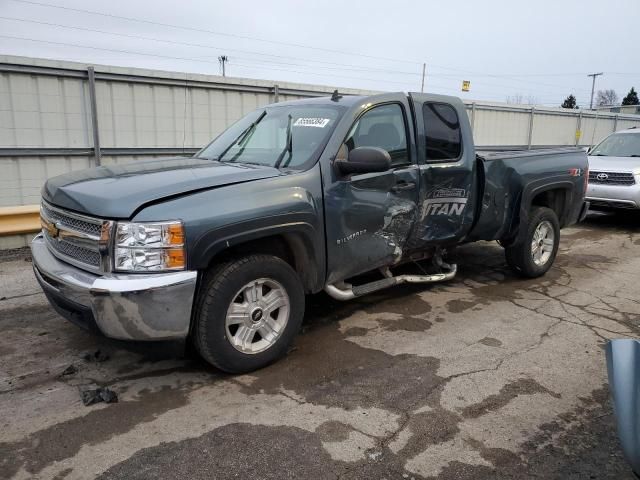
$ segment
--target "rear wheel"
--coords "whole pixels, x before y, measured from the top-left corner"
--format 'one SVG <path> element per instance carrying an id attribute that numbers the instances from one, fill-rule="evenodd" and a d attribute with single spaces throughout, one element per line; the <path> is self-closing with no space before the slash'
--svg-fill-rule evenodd
<path id="1" fill-rule="evenodd" d="M 506 260 L 510 267 L 517 273 L 525 277 L 532 278 L 542 276 L 550 269 L 556 256 L 559 244 L 560 230 L 558 218 L 554 211 L 546 207 L 532 207 L 529 217 L 529 220 L 524 238 L 505 248 Z"/>
<path id="2" fill-rule="evenodd" d="M 193 334 L 195 346 L 205 360 L 224 371 L 231 373 L 245 373 L 263 367 L 285 355 L 302 322 L 304 311 L 304 292 L 296 272 L 285 262 L 278 257 L 267 255 L 252 255 L 216 266 L 208 272 L 198 299 Z"/>

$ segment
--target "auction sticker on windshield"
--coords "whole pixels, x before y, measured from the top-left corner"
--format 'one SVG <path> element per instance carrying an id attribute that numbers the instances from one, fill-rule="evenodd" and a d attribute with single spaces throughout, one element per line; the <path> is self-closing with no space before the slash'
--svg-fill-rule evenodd
<path id="1" fill-rule="evenodd" d="M 292 126 L 313 127 L 324 128 L 331 120 L 327 118 L 298 118 Z"/>

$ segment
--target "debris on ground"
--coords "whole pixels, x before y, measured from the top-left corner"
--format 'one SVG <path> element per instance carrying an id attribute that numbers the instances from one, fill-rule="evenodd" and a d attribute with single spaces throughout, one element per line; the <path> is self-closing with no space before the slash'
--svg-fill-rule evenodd
<path id="1" fill-rule="evenodd" d="M 107 353 L 103 352 L 99 349 L 92 353 L 91 352 L 87 353 L 83 356 L 84 360 L 90 363 L 101 363 L 106 361 L 110 359 L 110 355 Z"/>
<path id="2" fill-rule="evenodd" d="M 81 392 L 81 398 L 85 406 L 89 406 L 93 404 L 102 402 L 107 403 L 118 403 L 118 398 L 117 394 L 113 391 L 105 387 L 101 387 L 96 389 L 91 389 L 85 390 Z"/>
<path id="3" fill-rule="evenodd" d="M 78 368 L 75 365 L 71 364 L 68 366 L 62 371 L 61 376 L 65 376 L 72 375 L 78 372 Z"/>

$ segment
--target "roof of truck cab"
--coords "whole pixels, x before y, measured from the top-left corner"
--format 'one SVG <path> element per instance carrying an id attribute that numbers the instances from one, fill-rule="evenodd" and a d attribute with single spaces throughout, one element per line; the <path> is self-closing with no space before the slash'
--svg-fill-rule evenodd
<path id="1" fill-rule="evenodd" d="M 267 105 L 269 107 L 293 105 L 318 105 L 322 104 L 327 105 L 339 105 L 350 106 L 365 98 L 370 96 L 354 95 L 347 95 L 345 94 L 340 96 L 337 100 L 332 100 L 331 96 L 314 97 L 275 103 Z"/>

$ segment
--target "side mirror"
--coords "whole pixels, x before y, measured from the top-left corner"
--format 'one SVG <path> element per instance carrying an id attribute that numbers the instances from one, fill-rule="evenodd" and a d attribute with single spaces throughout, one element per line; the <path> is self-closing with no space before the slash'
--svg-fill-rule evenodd
<path id="1" fill-rule="evenodd" d="M 382 148 L 374 147 L 359 147 L 350 151 L 346 159 L 336 159 L 335 164 L 339 171 L 344 175 L 365 173 L 382 172 L 389 170 L 391 167 L 391 158 L 388 152 Z"/>

